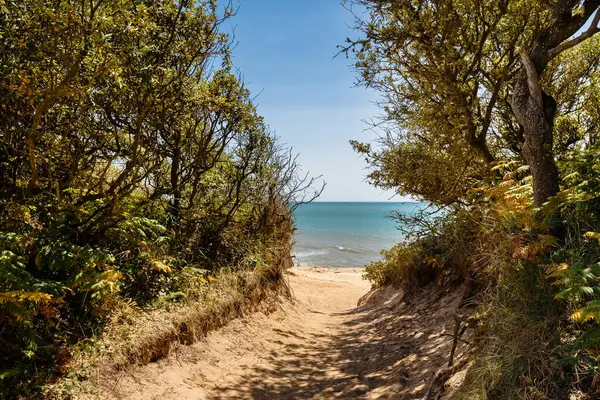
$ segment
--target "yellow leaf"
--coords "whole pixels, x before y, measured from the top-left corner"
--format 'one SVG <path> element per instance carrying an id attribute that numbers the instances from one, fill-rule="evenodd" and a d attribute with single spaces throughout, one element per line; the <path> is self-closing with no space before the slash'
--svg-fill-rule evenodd
<path id="1" fill-rule="evenodd" d="M 0 305 L 9 302 L 19 302 L 28 301 L 36 303 L 49 304 L 52 300 L 52 296 L 49 294 L 37 292 L 13 291 L 9 292 L 0 293 Z"/>
<path id="2" fill-rule="evenodd" d="M 584 235 L 585 238 L 591 239 L 595 239 L 599 241 L 600 244 L 600 233 L 596 232 L 586 232 Z"/>
<path id="3" fill-rule="evenodd" d="M 163 272 L 168 273 L 172 272 L 172 269 L 167 265 L 160 261 L 154 260 L 150 260 L 149 262 L 152 267 L 156 270 Z"/>

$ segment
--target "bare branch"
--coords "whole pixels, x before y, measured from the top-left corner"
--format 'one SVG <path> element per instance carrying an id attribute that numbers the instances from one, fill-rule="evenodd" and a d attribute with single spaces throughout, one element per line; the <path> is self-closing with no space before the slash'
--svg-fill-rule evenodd
<path id="1" fill-rule="evenodd" d="M 551 59 L 555 57 L 564 51 L 576 46 L 577 45 L 590 38 L 597 33 L 600 32 L 600 11 L 596 11 L 595 16 L 589 28 L 584 32 L 580 35 L 576 37 L 566 41 L 562 43 L 558 46 L 549 51 L 549 55 Z"/>

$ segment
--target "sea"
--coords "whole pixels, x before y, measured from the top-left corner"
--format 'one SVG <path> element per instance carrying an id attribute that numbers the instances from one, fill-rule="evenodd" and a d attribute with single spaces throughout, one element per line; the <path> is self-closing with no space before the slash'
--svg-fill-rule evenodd
<path id="1" fill-rule="evenodd" d="M 294 236 L 295 242 L 292 251 L 294 265 L 306 266 L 345 267 L 350 268 L 363 267 L 381 258 L 380 251 L 391 247 L 405 239 L 402 233 L 398 228 L 398 222 L 388 218 L 393 211 L 398 211 L 405 214 L 411 214 L 426 206 L 421 203 L 399 202 L 313 202 L 301 205 L 296 209 L 295 218 L 297 230 Z"/>

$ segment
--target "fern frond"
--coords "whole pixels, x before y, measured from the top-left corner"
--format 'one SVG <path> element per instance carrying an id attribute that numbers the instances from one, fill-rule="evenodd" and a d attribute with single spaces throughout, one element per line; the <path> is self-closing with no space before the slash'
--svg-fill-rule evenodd
<path id="1" fill-rule="evenodd" d="M 593 300 L 588 302 L 585 306 L 573 312 L 570 317 L 574 321 L 583 323 L 588 321 L 593 320 L 600 323 L 600 300 Z"/>

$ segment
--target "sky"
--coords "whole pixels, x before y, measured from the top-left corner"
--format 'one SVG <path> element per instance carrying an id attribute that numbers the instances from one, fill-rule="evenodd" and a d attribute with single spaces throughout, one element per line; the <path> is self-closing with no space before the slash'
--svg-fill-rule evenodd
<path id="1" fill-rule="evenodd" d="M 244 80 L 255 96 L 259 112 L 284 143 L 292 147 L 299 155 L 299 163 L 314 176 L 322 175 L 327 185 L 319 201 L 401 201 L 405 199 L 372 187 L 365 182 L 367 164 L 350 148 L 349 140 L 369 141 L 377 137 L 364 121 L 378 114 L 377 108 L 373 103 L 377 94 L 355 85 L 355 72 L 351 67 L 352 61 L 343 55 L 333 58 L 347 37 L 354 37 L 358 34 L 352 30 L 353 16 L 336 0 L 233 0 L 239 3 L 238 14 L 229 22 L 235 33 L 234 65 L 240 70 Z"/>

